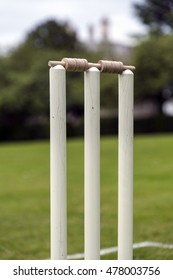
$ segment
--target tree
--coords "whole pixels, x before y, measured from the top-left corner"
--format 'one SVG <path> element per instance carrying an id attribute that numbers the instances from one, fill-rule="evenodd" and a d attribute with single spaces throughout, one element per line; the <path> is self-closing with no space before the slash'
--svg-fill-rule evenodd
<path id="1" fill-rule="evenodd" d="M 135 5 L 134 3 L 134 7 L 136 14 L 143 23 L 149 27 L 151 32 L 158 33 L 164 33 L 173 32 L 173 0 L 145 0 L 145 2 L 141 4 L 136 3 Z"/>
<path id="2" fill-rule="evenodd" d="M 97 61 L 101 58 L 100 53 L 88 52 L 85 46 L 79 41 L 75 32 L 70 30 L 70 27 L 63 23 L 56 22 L 51 20 L 38 25 L 26 37 L 25 41 L 16 48 L 12 50 L 6 57 L 0 57 L 0 61 L 1 65 L 0 70 L 0 130 L 1 130 L 0 139 L 15 138 L 11 133 L 16 133 L 16 138 L 34 137 L 38 137 L 40 127 L 47 127 L 47 135 L 49 135 L 49 77 L 48 60 L 60 60 L 65 57 L 83 57 L 90 61 Z M 83 73 L 68 72 L 67 77 L 67 110 L 71 109 L 82 113 L 84 100 L 83 89 Z M 103 74 L 101 81 L 101 107 L 115 107 L 117 103 L 116 86 L 117 82 L 114 75 L 109 75 Z M 32 131 L 32 136 L 27 132 Z M 6 133 L 8 134 L 5 138 Z"/>
<path id="3" fill-rule="evenodd" d="M 25 44 L 28 44 L 35 48 L 45 48 L 62 49 L 64 48 L 70 50 L 74 50 L 78 49 L 80 45 L 78 39 L 77 41 L 77 37 L 76 33 L 68 23 L 68 22 L 63 23 L 59 23 L 53 20 L 49 20 L 44 23 L 38 25 L 34 30 L 29 33 L 25 42 Z"/>
<path id="4" fill-rule="evenodd" d="M 48 21 L 38 26 L 27 35 L 26 40 L 15 49 L 13 49 L 6 57 L 0 57 L 1 66 L 0 71 L 0 125 L 4 127 L 0 137 L 5 137 L 6 130 L 10 135 L 10 131 L 18 130 L 19 134 L 29 131 L 28 126 L 38 126 L 40 122 L 45 122 L 49 123 L 49 77 L 48 60 L 61 59 L 69 55 L 73 57 L 81 56 L 85 57 L 86 51 L 84 51 L 83 47 L 77 39 L 75 32 L 70 33 L 69 29 L 67 29 L 67 25 L 52 21 Z M 72 73 L 69 77 L 68 84 L 72 84 L 72 80 L 76 86 L 72 88 L 70 97 L 67 103 L 74 103 L 77 96 L 81 96 L 80 88 L 81 90 L 83 86 L 77 86 L 77 81 L 76 76 Z M 37 128 L 36 135 L 38 132 Z"/>
<path id="5" fill-rule="evenodd" d="M 172 50 L 173 42 L 173 36 L 167 35 L 163 36 L 150 36 L 148 40 L 144 41 L 140 44 L 134 48 L 133 63 L 136 67 L 135 80 L 135 92 L 138 98 L 148 97 L 153 98 L 160 104 L 160 108 L 162 107 L 163 97 L 163 93 L 164 89 L 168 87 L 171 89 L 173 88 L 173 82 L 172 78 L 173 68 L 173 54 Z"/>

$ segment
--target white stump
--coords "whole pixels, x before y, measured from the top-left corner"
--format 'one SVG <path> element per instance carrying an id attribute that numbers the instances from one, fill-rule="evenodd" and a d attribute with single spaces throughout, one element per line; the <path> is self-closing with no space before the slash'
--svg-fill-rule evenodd
<path id="1" fill-rule="evenodd" d="M 133 257 L 133 107 L 134 77 L 133 73 L 129 70 L 125 70 L 122 74 L 118 75 L 119 77 L 119 131 L 118 164 L 118 260 L 131 260 Z"/>
<path id="2" fill-rule="evenodd" d="M 50 69 L 50 171 L 51 189 L 50 193 L 51 199 L 51 222 L 51 259 L 54 260 L 66 259 L 67 253 L 67 227 L 66 198 L 66 94 L 65 69 L 60 65 Z"/>
<path id="3" fill-rule="evenodd" d="M 84 80 L 85 101 L 84 99 L 85 107 L 85 171 L 85 176 L 84 180 L 85 190 L 85 242 L 85 259 L 88 260 L 100 259 L 100 73 L 98 69 L 93 67 L 86 71 L 84 75 L 85 81 Z"/>

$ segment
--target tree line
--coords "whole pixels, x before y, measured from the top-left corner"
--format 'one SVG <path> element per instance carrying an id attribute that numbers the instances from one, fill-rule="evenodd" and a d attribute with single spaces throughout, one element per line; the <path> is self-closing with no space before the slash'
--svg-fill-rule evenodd
<path id="1" fill-rule="evenodd" d="M 78 38 L 76 31 L 71 28 L 67 22 L 60 22 L 53 20 L 49 20 L 41 23 L 27 34 L 25 40 L 17 47 L 9 51 L 7 55 L 0 57 L 0 125 L 1 131 L 0 140 L 36 138 L 49 135 L 49 81 L 48 68 L 47 64 L 49 60 L 61 59 L 64 57 L 84 57 L 90 61 L 98 61 L 104 55 L 99 51 L 90 51 Z M 147 95 L 159 96 L 165 87 L 169 87 L 172 92 L 173 86 L 173 80 L 172 76 L 173 70 L 173 38 L 172 34 L 173 28 L 173 0 L 160 1 L 152 0 L 146 0 L 141 4 L 134 4 L 134 11 L 136 15 L 147 27 L 149 32 L 144 36 L 139 36 L 136 46 L 133 48 L 133 52 L 129 62 L 136 66 L 135 81 L 135 99 L 141 99 Z M 67 111 L 72 111 L 76 117 L 83 114 L 83 76 L 78 73 L 68 73 L 67 86 Z M 114 108 L 117 104 L 117 79 L 112 75 L 104 75 L 101 84 L 102 91 L 101 96 L 101 108 Z"/>

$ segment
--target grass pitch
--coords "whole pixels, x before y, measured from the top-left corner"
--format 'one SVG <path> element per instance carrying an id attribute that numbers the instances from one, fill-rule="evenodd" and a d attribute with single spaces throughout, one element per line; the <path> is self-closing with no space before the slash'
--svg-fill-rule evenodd
<path id="1" fill-rule="evenodd" d="M 9 143 L 0 145 L 0 158 L 1 162 L 0 173 L 0 259 L 49 259 L 49 253 L 50 228 L 49 209 L 50 205 L 49 184 L 49 142 L 26 142 L 24 143 Z M 154 136 L 136 137 L 134 144 L 134 243 L 146 241 L 161 242 L 169 244 L 173 244 L 173 214 L 172 210 L 173 200 L 173 135 L 168 136 Z M 84 144 L 82 139 L 68 140 L 67 148 L 68 164 L 67 162 L 68 188 L 68 254 L 72 254 L 83 252 L 84 248 L 83 228 L 84 224 L 83 218 L 84 214 L 84 191 L 83 187 L 84 175 L 83 166 Z M 101 248 L 107 248 L 117 245 L 117 155 L 118 143 L 116 137 L 101 138 Z M 134 259 L 173 259 L 173 250 L 157 248 L 141 248 L 134 250 Z M 117 254 L 103 256 L 103 259 L 117 259 Z"/>

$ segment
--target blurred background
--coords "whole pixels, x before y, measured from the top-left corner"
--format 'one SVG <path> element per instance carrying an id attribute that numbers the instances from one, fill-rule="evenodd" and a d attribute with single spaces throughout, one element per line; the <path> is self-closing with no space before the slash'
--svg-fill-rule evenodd
<path id="1" fill-rule="evenodd" d="M 112 0 L 107 1 L 91 0 L 86 1 L 54 0 L 47 1 L 43 0 L 14 0 L 1 3 L 0 20 L 0 141 L 49 138 L 49 97 L 48 60 L 60 60 L 64 57 L 84 57 L 91 61 L 96 62 L 100 59 L 120 60 L 124 63 L 136 65 L 135 82 L 135 108 L 134 112 L 135 122 L 135 133 L 173 132 L 173 82 L 172 78 L 173 66 L 173 1 L 133 0 L 116 1 Z M 67 137 L 83 136 L 83 75 L 74 73 L 68 73 L 67 78 Z M 101 134 L 105 135 L 117 133 L 117 76 L 102 74 L 101 81 Z"/>

